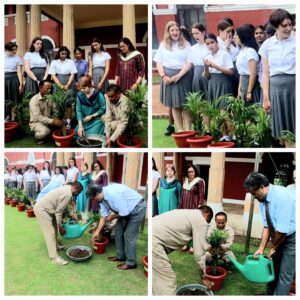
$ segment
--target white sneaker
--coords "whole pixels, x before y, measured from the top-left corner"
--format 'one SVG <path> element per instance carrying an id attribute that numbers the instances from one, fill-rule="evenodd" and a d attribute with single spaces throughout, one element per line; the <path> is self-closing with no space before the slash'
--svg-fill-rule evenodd
<path id="1" fill-rule="evenodd" d="M 65 260 L 61 257 L 57 256 L 59 257 L 57 257 L 53 259 L 52 258 L 52 262 L 58 265 L 62 265 L 63 266 L 68 264 L 69 262 Z"/>
<path id="2" fill-rule="evenodd" d="M 221 142 L 229 142 L 230 140 L 230 139 L 228 135 L 225 135 L 218 140 Z"/>

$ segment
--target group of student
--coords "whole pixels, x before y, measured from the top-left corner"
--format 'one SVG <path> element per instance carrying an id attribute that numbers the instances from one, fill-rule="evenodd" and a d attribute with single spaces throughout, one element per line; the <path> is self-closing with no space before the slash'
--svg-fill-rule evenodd
<path id="1" fill-rule="evenodd" d="M 294 28 L 295 20 L 289 12 L 283 9 L 278 9 L 273 11 L 266 26 L 259 25 L 245 24 L 235 29 L 231 18 L 225 18 L 217 23 L 217 34 L 207 33 L 205 27 L 201 24 L 196 24 L 191 28 L 191 33 L 196 43 L 192 46 L 188 40 L 187 29 L 183 30 L 175 21 L 170 21 L 165 25 L 164 39 L 160 45 L 154 57 L 161 80 L 160 91 L 160 102 L 169 108 L 169 124 L 165 134 L 170 135 L 176 131 L 190 130 L 191 122 L 189 114 L 184 108 L 186 101 L 186 93 L 191 92 L 200 92 L 206 100 L 212 103 L 222 96 L 231 95 L 243 99 L 246 105 L 251 105 L 255 103 L 260 103 L 266 112 L 271 113 L 271 119 L 272 135 L 275 140 L 280 138 L 283 129 L 295 133 L 295 78 L 296 42 Z M 234 138 L 234 133 L 225 126 L 221 140 L 229 140 Z M 226 101 L 220 101 L 220 109 L 226 109 Z"/>
<path id="2" fill-rule="evenodd" d="M 50 80 L 65 91 L 71 91 L 70 101 L 66 102 L 67 116 L 67 127 L 71 127 L 72 106 L 76 98 L 76 104 L 80 103 L 76 109 L 76 115 L 78 123 L 76 131 L 81 136 L 83 127 L 81 122 L 88 123 L 88 128 L 95 128 L 95 118 L 97 118 L 99 124 L 97 133 L 103 134 L 104 126 L 100 120 L 105 112 L 105 100 L 104 96 L 107 92 L 108 86 L 108 78 L 110 67 L 111 56 L 104 48 L 103 44 L 97 37 L 92 40 L 90 52 L 88 56 L 88 61 L 83 59 L 83 50 L 77 46 L 74 50 L 75 60 L 70 58 L 71 52 L 66 46 L 60 46 L 54 59 L 51 63 L 44 49 L 42 38 L 37 37 L 32 40 L 29 50 L 25 54 L 23 59 L 16 54 L 18 46 L 13 42 L 8 42 L 5 46 L 6 53 L 5 58 L 5 121 L 14 120 L 16 115 L 16 105 L 22 101 L 22 95 L 28 95 L 35 96 L 39 94 L 44 87 L 44 83 Z M 120 53 L 115 73 L 115 86 L 113 90 L 120 94 L 130 89 L 135 90 L 141 82 L 145 73 L 145 63 L 143 55 L 135 49 L 131 41 L 127 38 L 123 36 L 118 45 L 118 49 Z M 39 101 L 35 101 L 36 107 L 30 108 L 30 112 L 35 111 L 41 115 L 41 109 L 37 105 Z M 48 120 L 51 125 L 61 126 L 61 123 Z M 31 129 L 35 132 L 35 124 L 31 124 Z M 46 95 L 39 95 L 37 100 Z M 23 77 L 23 67 L 24 69 L 25 85 Z M 37 140 L 42 141 L 42 138 L 36 137 Z M 47 93 L 50 93 L 50 84 Z M 50 111 L 49 107 L 43 110 Z M 31 119 L 32 123 L 36 123 Z"/>

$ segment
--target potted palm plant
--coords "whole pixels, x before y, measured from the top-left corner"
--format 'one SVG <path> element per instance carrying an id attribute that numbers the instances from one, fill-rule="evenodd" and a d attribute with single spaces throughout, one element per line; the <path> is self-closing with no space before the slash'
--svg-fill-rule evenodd
<path id="1" fill-rule="evenodd" d="M 216 291 L 221 289 L 222 285 L 223 282 L 227 274 L 226 270 L 220 266 L 217 264 L 219 264 L 219 260 L 224 256 L 225 252 L 225 251 L 221 246 L 227 239 L 228 235 L 223 231 L 218 229 L 214 229 L 216 230 L 213 230 L 211 235 L 206 237 L 206 239 L 207 243 L 211 245 L 210 246 L 209 252 L 211 253 L 212 257 L 212 266 L 208 266 L 206 269 L 206 276 L 210 281 L 215 283 L 213 284 L 212 290 Z"/>
<path id="2" fill-rule="evenodd" d="M 16 207 L 17 207 L 19 212 L 25 211 L 25 206 L 26 208 L 24 201 L 25 203 L 26 197 L 26 195 L 24 191 L 20 189 L 17 189 L 15 195 L 15 196 L 17 203 Z"/>
<path id="3" fill-rule="evenodd" d="M 4 190 L 5 200 L 5 205 L 10 205 L 10 202 L 12 198 L 11 197 L 11 190 L 7 187 L 6 186 Z"/>
<path id="4" fill-rule="evenodd" d="M 127 107 L 126 114 L 128 118 L 128 123 L 123 135 L 119 137 L 116 141 L 119 147 L 124 148 L 137 148 L 142 147 L 143 141 L 139 137 L 134 135 L 138 129 L 143 126 L 142 119 L 147 116 L 147 84 L 140 84 L 136 90 L 129 90 L 126 92 L 127 100 Z"/>
<path id="5" fill-rule="evenodd" d="M 27 217 L 31 218 L 35 217 L 35 216 L 34 212 L 33 207 L 36 201 L 32 198 L 28 198 L 30 199 L 26 199 L 26 208 L 25 212 L 26 210 Z"/>
<path id="6" fill-rule="evenodd" d="M 55 84 L 54 86 L 55 92 L 46 96 L 49 101 L 53 103 L 55 110 L 52 117 L 57 119 L 64 120 L 66 119 L 66 102 L 72 97 L 72 93 L 70 90 L 66 91 L 57 85 Z M 71 147 L 72 145 L 72 140 L 75 134 L 75 133 L 74 129 L 68 128 L 70 129 L 67 129 L 65 123 L 62 127 L 62 129 L 58 129 L 53 132 L 52 136 L 55 140 L 56 146 L 61 147 Z"/>
<path id="7" fill-rule="evenodd" d="M 295 148 L 296 139 L 295 134 L 287 130 L 282 130 L 281 133 L 280 139 L 285 143 L 285 147 L 288 148 Z"/>

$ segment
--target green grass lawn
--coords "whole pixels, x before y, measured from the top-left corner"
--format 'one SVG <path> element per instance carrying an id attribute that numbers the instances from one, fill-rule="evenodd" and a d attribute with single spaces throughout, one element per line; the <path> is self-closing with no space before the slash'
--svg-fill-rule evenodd
<path id="1" fill-rule="evenodd" d="M 171 136 L 165 136 L 165 132 L 168 125 L 168 119 L 152 119 L 152 143 L 154 148 L 177 148 L 174 138 Z"/>
<path id="2" fill-rule="evenodd" d="M 234 267 L 232 267 L 232 273 L 228 273 L 226 277 L 221 290 L 214 292 L 214 295 L 263 295 L 265 291 L 265 284 L 252 283 L 246 280 L 240 272 Z M 197 283 L 202 284 L 199 274 L 196 268 L 196 264 L 193 255 L 188 254 L 187 252 L 181 253 L 178 251 L 174 251 L 169 255 L 173 268 L 176 273 L 177 277 L 177 286 L 178 288 L 184 285 Z M 232 249 L 237 259 L 237 261 L 243 264 L 245 260 L 244 251 L 245 243 L 234 243 Z M 250 247 L 250 254 L 253 254 L 257 249 L 257 247 Z"/>
<path id="3" fill-rule="evenodd" d="M 147 231 L 145 226 L 144 233 L 139 235 L 137 246 L 137 258 L 138 268 L 134 270 L 122 271 L 117 269 L 117 263 L 107 261 L 107 256 L 115 256 L 115 248 L 113 244 L 109 244 L 105 254 L 93 254 L 92 258 L 86 262 L 75 262 L 71 261 L 67 266 L 59 266 L 52 263 L 49 259 L 45 242 L 36 218 L 28 218 L 25 212 L 18 212 L 16 208 L 5 206 L 5 295 L 107 295 L 147 295 L 147 279 L 144 275 L 144 271 L 142 261 L 142 257 L 147 254 Z M 91 246 L 90 239 L 91 235 L 86 231 L 81 238 L 70 240 L 61 240 L 67 248 L 74 245 L 82 245 Z M 65 249 L 58 252 L 63 258 L 68 259 L 65 253 Z"/>

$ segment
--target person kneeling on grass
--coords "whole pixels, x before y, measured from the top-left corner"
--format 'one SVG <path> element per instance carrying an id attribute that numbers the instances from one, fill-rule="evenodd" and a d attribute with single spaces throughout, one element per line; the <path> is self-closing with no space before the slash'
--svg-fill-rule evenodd
<path id="1" fill-rule="evenodd" d="M 60 265 L 65 265 L 69 263 L 59 256 L 58 255 L 57 250 L 60 250 L 64 248 L 63 245 L 59 244 L 57 238 L 58 229 L 61 235 L 65 235 L 65 230 L 62 226 L 63 214 L 66 210 L 70 214 L 68 211 L 68 206 L 69 202 L 83 190 L 82 184 L 76 181 L 71 185 L 65 185 L 61 187 L 57 188 L 50 192 L 42 198 L 40 200 L 34 207 L 34 212 L 40 225 L 42 232 L 44 236 L 49 256 L 53 263 Z M 77 219 L 77 215 L 72 215 L 72 219 Z"/>
<path id="2" fill-rule="evenodd" d="M 120 262 L 124 262 L 116 266 L 119 270 L 137 269 L 136 258 L 136 247 L 138 234 L 140 226 L 144 220 L 147 205 L 142 196 L 132 189 L 122 184 L 118 184 L 114 183 L 107 186 L 95 185 L 90 185 L 87 190 L 87 197 L 100 203 L 101 217 L 98 226 L 92 238 L 92 242 L 99 239 L 99 235 L 103 228 L 105 223 L 117 218 L 117 222 L 115 226 L 115 236 L 116 256 L 108 257 L 108 261 Z M 113 212 L 113 215 L 108 213 Z"/>

